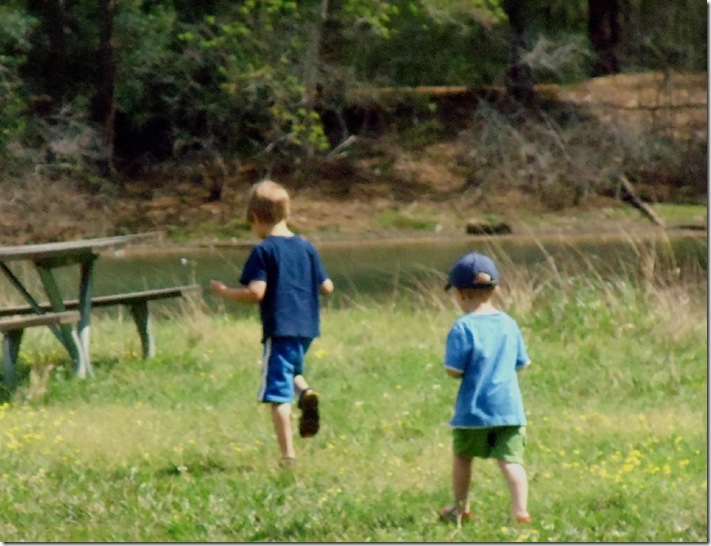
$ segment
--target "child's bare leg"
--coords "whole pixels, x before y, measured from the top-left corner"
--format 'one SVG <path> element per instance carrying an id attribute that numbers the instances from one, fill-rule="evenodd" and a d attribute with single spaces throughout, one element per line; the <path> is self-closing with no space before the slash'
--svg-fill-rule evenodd
<path id="1" fill-rule="evenodd" d="M 511 500 L 512 517 L 517 518 L 525 518 L 530 516 L 527 510 L 528 491 L 527 476 L 524 467 L 518 463 L 510 463 L 499 459 L 497 462 L 508 484 Z"/>
<path id="2" fill-rule="evenodd" d="M 291 423 L 291 404 L 287 403 L 281 404 L 271 404 L 271 413 L 278 444 L 282 455 L 282 459 L 291 459 L 295 458 L 295 452 L 293 444 L 292 428 Z"/>
<path id="3" fill-rule="evenodd" d="M 296 399 L 298 399 L 301 393 L 309 388 L 309 386 L 303 375 L 296 375 L 294 378 L 294 384 L 296 393 Z"/>
<path id="4" fill-rule="evenodd" d="M 472 458 L 461 455 L 454 454 L 453 458 L 452 477 L 453 490 L 456 510 L 459 515 L 470 511 L 469 500 L 469 491 L 471 476 Z"/>

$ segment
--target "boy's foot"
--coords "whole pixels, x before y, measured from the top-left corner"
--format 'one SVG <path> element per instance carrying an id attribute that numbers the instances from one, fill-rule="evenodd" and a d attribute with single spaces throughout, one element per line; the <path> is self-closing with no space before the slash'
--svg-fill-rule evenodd
<path id="1" fill-rule="evenodd" d="M 319 403 L 319 397 L 317 393 L 311 389 L 307 389 L 301 393 L 298 405 L 299 409 L 302 411 L 299 422 L 299 430 L 300 436 L 304 438 L 314 436 L 318 431 L 320 426 Z"/>
<path id="2" fill-rule="evenodd" d="M 516 522 L 521 523 L 531 523 L 533 520 L 532 516 L 528 515 L 516 516 L 515 518 Z"/>
<path id="3" fill-rule="evenodd" d="M 440 509 L 438 513 L 441 520 L 449 522 L 454 522 L 459 524 L 463 521 L 469 521 L 473 520 L 473 516 L 471 511 L 467 511 L 461 514 L 461 518 L 458 518 L 456 507 L 452 505 L 448 505 Z"/>

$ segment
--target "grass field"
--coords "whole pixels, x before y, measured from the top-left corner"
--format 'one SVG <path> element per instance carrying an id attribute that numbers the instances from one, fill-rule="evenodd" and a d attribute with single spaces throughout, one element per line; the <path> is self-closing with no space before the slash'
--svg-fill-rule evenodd
<path id="1" fill-rule="evenodd" d="M 510 523 L 506 485 L 492 461 L 474 462 L 472 508 L 476 520 L 460 529 L 438 521 L 436 510 L 450 500 L 450 432 L 447 425 L 458 384 L 442 371 L 443 339 L 459 312 L 437 279 L 410 289 L 396 290 L 384 301 L 355 300 L 323 309 L 323 334 L 309 352 L 306 375 L 322 395 L 322 430 L 314 439 L 296 440 L 299 462 L 292 468 L 281 467 L 268 410 L 255 402 L 259 379 L 260 333 L 257 315 L 210 309 L 198 303 L 180 309 L 168 306 L 154 324 L 159 354 L 153 361 L 141 361 L 138 338 L 128 315 L 96 315 L 92 327 L 95 379 L 75 380 L 66 372 L 66 357 L 48 330 L 27 331 L 21 356 L 26 375 L 19 389 L 0 406 L 0 540 L 40 542 L 101 541 L 230 541 L 305 541 L 628 542 L 707 542 L 707 317 L 705 276 L 674 283 L 667 274 L 610 281 L 595 276 L 531 279 L 507 266 L 510 282 L 502 291 L 501 305 L 520 322 L 534 364 L 520 378 L 529 421 L 526 463 L 530 481 L 530 510 L 536 521 L 523 526 Z"/>

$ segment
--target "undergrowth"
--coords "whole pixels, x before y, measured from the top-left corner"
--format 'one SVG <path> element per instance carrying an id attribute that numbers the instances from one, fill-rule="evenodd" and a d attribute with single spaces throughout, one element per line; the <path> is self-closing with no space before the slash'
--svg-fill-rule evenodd
<path id="1" fill-rule="evenodd" d="M 442 370 L 443 339 L 459 311 L 437 276 L 377 301 L 359 298 L 323 309 L 323 336 L 315 341 L 307 357 L 307 377 L 322 395 L 322 429 L 314 439 L 296 440 L 299 462 L 292 468 L 281 467 L 268 411 L 255 401 L 260 373 L 260 329 L 256 311 L 236 314 L 209 308 L 198 300 L 155 316 L 158 357 L 143 362 L 133 324 L 114 315 L 98 316 L 93 326 L 95 378 L 82 381 L 69 377 L 68 364 L 48 330 L 27 331 L 20 363 L 29 376 L 0 408 L 0 536 L 7 541 L 246 542 L 250 541 L 355 542 L 383 541 L 548 542 L 702 542 L 707 540 L 707 489 L 706 286 L 702 275 L 679 282 L 675 272 L 657 269 L 655 275 L 566 274 L 564 264 L 553 262 L 546 278 L 507 263 L 508 279 L 498 303 L 520 322 L 534 364 L 520 378 L 529 423 L 526 459 L 534 524 L 519 527 L 508 520 L 508 492 L 494 464 L 475 463 L 471 502 L 476 520 L 459 531 L 437 520 L 436 509 L 450 500 L 450 432 L 447 426 L 457 386 Z"/>

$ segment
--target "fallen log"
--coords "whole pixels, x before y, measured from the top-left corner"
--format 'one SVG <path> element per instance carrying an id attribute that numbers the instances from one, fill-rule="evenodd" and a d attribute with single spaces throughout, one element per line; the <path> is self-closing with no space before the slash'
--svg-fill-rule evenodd
<path id="1" fill-rule="evenodd" d="M 621 187 L 621 199 L 626 202 L 630 203 L 633 207 L 637 208 L 640 212 L 658 226 L 663 227 L 665 226 L 664 221 L 655 213 L 653 209 L 638 196 L 630 182 L 625 175 L 621 175 L 619 179 Z"/>
<path id="2" fill-rule="evenodd" d="M 473 235 L 493 235 L 508 234 L 512 233 L 512 229 L 507 223 L 503 222 L 494 223 L 475 220 L 469 220 L 466 225 L 466 233 Z"/>

